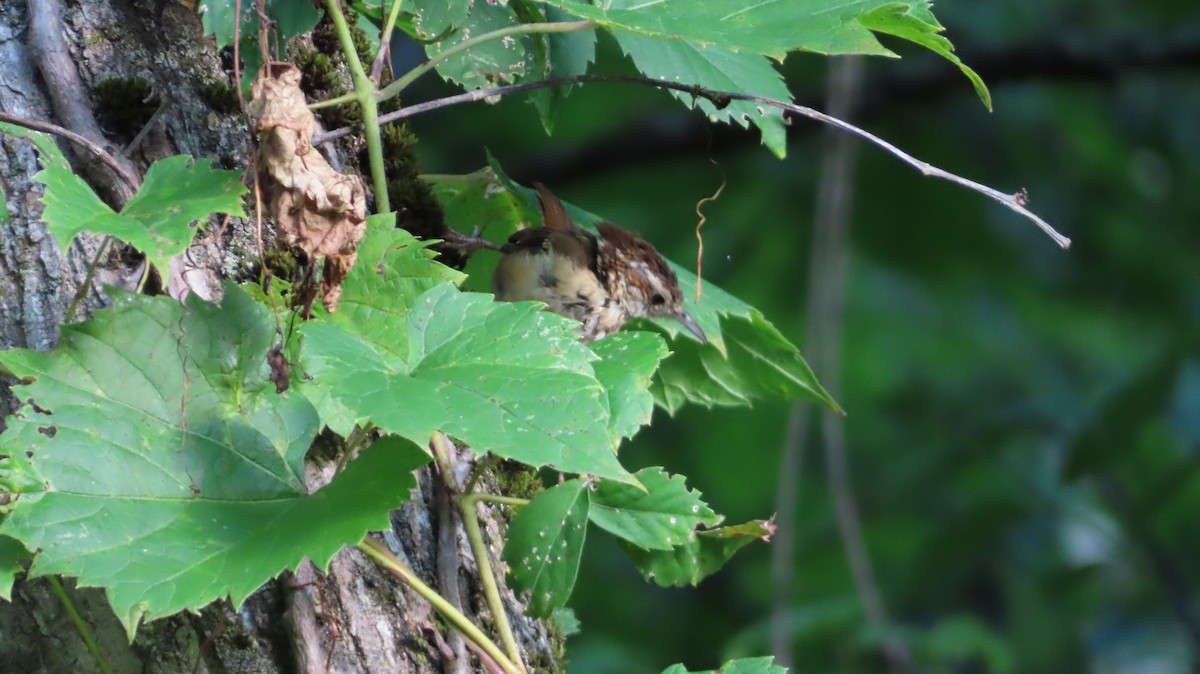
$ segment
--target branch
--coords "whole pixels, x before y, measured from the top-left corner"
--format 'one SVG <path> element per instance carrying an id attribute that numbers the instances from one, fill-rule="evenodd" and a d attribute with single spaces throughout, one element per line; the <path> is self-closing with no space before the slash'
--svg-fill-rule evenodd
<path id="1" fill-rule="evenodd" d="M 939 178 L 982 194 L 1031 220 L 1062 248 L 1068 248 L 1071 241 L 1026 207 L 1028 196 L 1024 190 L 1009 194 L 949 172 L 912 156 L 870 132 L 812 108 L 770 98 L 734 92 L 717 91 L 698 86 L 638 76 L 612 75 L 584 75 L 574 77 L 549 79 L 477 90 L 412 106 L 380 116 L 379 123 L 387 123 L 446 107 L 529 90 L 594 82 L 615 82 L 640 84 L 689 93 L 694 97 L 708 99 L 720 110 L 734 100 L 747 101 L 776 108 L 829 125 L 863 139 L 886 151 L 926 176 Z M 313 138 L 314 145 L 338 139 L 353 132 L 352 128 L 344 127 Z"/>
<path id="2" fill-rule="evenodd" d="M 135 193 L 140 186 L 140 180 L 112 155 L 99 145 L 81 135 L 61 126 L 52 123 L 15 116 L 4 112 L 0 112 L 0 122 L 5 122 L 37 131 L 49 133 L 63 137 L 88 151 L 111 168 Z"/>
<path id="3" fill-rule="evenodd" d="M 1010 83 L 1110 85 L 1134 78 L 1141 81 L 1197 72 L 1200 65 L 1200 26 L 1179 26 L 1173 31 L 1156 31 L 1117 36 L 1087 35 L 1057 32 L 1052 43 L 1041 41 L 1011 45 L 995 51 L 975 51 L 967 48 L 968 36 L 959 54 L 994 90 Z M 694 155 L 698 146 L 708 145 L 721 150 L 758 146 L 758 134 L 731 127 L 707 128 L 706 121 L 679 108 L 649 116 L 642 116 L 576 143 L 570 143 L 510 161 L 505 170 L 518 183 L 553 174 L 559 182 L 585 178 L 641 160 L 662 162 L 674 157 Z M 882 76 L 869 76 L 855 116 L 857 125 L 869 127 L 876 120 L 894 117 L 899 109 L 929 106 L 940 100 L 960 100 L 974 95 L 962 85 L 962 76 L 956 68 L 947 68 L 943 59 L 931 53 L 906 55 Z M 818 100 L 822 92 L 811 84 L 796 91 L 791 100 Z M 810 126 L 788 128 L 789 138 Z"/>

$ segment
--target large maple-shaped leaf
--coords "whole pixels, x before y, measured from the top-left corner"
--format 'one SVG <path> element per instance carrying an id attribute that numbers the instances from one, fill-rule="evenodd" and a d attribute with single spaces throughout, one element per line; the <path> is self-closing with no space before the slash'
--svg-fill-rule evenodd
<path id="1" fill-rule="evenodd" d="M 787 52 L 801 50 L 827 54 L 861 54 L 895 56 L 879 42 L 872 31 L 894 35 L 925 47 L 949 59 L 971 79 L 981 97 L 987 103 L 986 91 L 974 73 L 952 55 L 949 41 L 932 39 L 943 30 L 934 18 L 928 0 L 790 0 L 785 2 L 756 0 L 660 0 L 653 2 L 618 0 L 594 4 L 577 0 L 547 0 L 548 4 L 559 7 L 577 17 L 589 19 L 618 34 L 623 31 L 669 40 L 681 39 L 701 45 L 717 45 L 730 51 L 760 54 L 782 61 Z"/>
<path id="2" fill-rule="evenodd" d="M 389 357 L 402 360 L 407 352 L 408 332 L 399 328 L 418 295 L 443 283 L 461 283 L 464 274 L 433 260 L 436 254 L 427 247 L 431 244 L 419 240 L 406 231 L 394 227 L 395 213 L 371 215 L 367 221 L 367 232 L 359 246 L 357 263 L 342 286 L 343 292 L 338 311 L 331 315 L 318 305 L 314 311 L 323 320 L 339 326 L 363 339 Z M 333 393 L 332 382 L 325 377 L 301 382 L 304 392 L 318 410 L 324 423 L 341 435 L 348 436 L 356 424 L 364 420 L 360 414 L 344 405 Z M 323 366 L 324 353 L 310 350 L 310 357 L 304 363 L 309 369 L 320 370 Z"/>
<path id="3" fill-rule="evenodd" d="M 167 269 L 168 258 L 183 252 L 194 236 L 193 223 L 206 220 L 211 213 L 244 214 L 240 198 L 248 191 L 241 183 L 240 172 L 212 169 L 211 160 L 179 155 L 156 161 L 148 170 L 138 191 L 118 214 L 96 195 L 83 179 L 76 175 L 53 140 L 43 134 L 6 124 L 0 124 L 0 131 L 29 138 L 37 147 L 43 169 L 34 178 L 45 186 L 43 218 L 64 251 L 78 234 L 85 231 L 114 236 L 142 251 L 161 271 Z"/>
<path id="4" fill-rule="evenodd" d="M 419 240 L 407 231 L 394 227 L 395 216 L 392 212 L 370 216 L 367 221 L 367 232 L 359 246 L 357 263 L 342 286 L 343 292 L 337 312 L 330 314 L 318 307 L 317 312 L 322 317 L 396 353 L 405 353 L 407 346 L 408 332 L 394 330 L 394 323 L 404 318 L 418 296 L 434 287 L 447 283 L 460 284 L 465 278 L 465 274 L 435 261 L 436 252 L 429 249 L 429 242 Z"/>
<path id="5" fill-rule="evenodd" d="M 400 353 L 390 344 L 376 342 L 327 322 L 311 322 L 304 327 L 304 361 L 311 376 L 331 389 L 344 406 L 378 426 L 424 445 L 437 430 L 459 438 L 481 452 L 487 451 L 534 466 L 551 466 L 562 471 L 590 474 L 626 482 L 634 481 L 616 460 L 604 390 L 590 366 L 596 356 L 579 342 L 571 321 L 539 310 L 537 303 L 497 304 L 490 296 L 461 292 L 446 284 L 425 292 L 402 318 L 387 323 L 406 345 Z"/>
<path id="6" fill-rule="evenodd" d="M 199 607 L 226 595 L 239 603 L 266 580 L 308 557 L 322 567 L 344 545 L 358 541 L 367 529 L 387 525 L 387 512 L 407 496 L 406 473 L 425 455 L 411 446 L 408 451 L 367 451 L 328 487 L 308 496 L 302 462 L 320 423 L 309 401 L 294 392 L 276 393 L 266 358 L 276 329 L 265 308 L 231 285 L 219 306 L 191 297 L 186 308 L 170 299 L 114 293 L 114 308 L 100 311 L 88 322 L 65 326 L 59 346 L 47 354 L 18 349 L 0 354 L 0 361 L 27 382 L 18 395 L 31 403 L 10 418 L 0 446 L 28 461 L 0 460 L 0 479 L 6 484 L 30 484 L 34 477 L 41 490 L 23 493 L 0 529 L 36 553 L 30 575 L 57 573 L 78 576 L 81 585 L 105 587 L 115 611 L 132 635 L 139 621 Z"/>

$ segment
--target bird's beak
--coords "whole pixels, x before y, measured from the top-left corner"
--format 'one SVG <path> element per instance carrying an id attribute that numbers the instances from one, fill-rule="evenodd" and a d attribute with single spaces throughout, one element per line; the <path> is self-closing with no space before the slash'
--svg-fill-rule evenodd
<path id="1" fill-rule="evenodd" d="M 685 311 L 681 311 L 675 318 L 681 323 L 704 344 L 708 343 L 706 335 L 692 316 Z"/>

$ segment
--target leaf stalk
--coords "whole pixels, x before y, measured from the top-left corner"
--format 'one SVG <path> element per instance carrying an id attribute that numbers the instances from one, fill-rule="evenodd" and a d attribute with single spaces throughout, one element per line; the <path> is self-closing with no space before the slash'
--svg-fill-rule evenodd
<path id="1" fill-rule="evenodd" d="M 496 662 L 506 674 L 526 674 L 523 668 L 517 667 L 502 650 L 465 616 L 434 590 L 419 579 L 413 571 L 409 568 L 381 543 L 369 536 L 356 546 L 359 550 L 400 578 L 403 582 L 425 599 L 452 625 Z"/>
<path id="2" fill-rule="evenodd" d="M 386 180 L 384 169 L 381 135 L 375 85 L 364 69 L 355 48 L 350 30 L 339 4 L 339 0 L 326 0 L 326 4 L 344 53 L 354 85 L 353 100 L 361 106 L 363 124 L 376 204 L 376 212 L 385 213 L 390 211 Z"/>

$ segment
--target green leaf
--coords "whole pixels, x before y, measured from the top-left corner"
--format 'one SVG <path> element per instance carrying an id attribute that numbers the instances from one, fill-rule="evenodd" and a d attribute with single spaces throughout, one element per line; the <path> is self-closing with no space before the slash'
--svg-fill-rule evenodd
<path id="1" fill-rule="evenodd" d="M 595 357 L 578 339 L 570 320 L 539 311 L 536 303 L 496 304 L 490 296 L 462 293 L 446 284 L 423 294 L 402 321 L 388 321 L 396 333 L 406 333 L 407 347 L 403 353 L 352 334 L 347 329 L 318 321 L 304 325 L 304 359 L 311 375 L 333 389 L 344 404 L 358 416 L 423 445 L 439 430 L 461 439 L 479 451 L 486 451 L 534 466 L 550 466 L 566 472 L 585 473 L 628 482 L 634 479 L 618 464 L 609 435 L 609 415 L 604 403 L 604 390 L 594 376 L 590 363 Z"/>
<path id="2" fill-rule="evenodd" d="M 687 489 L 683 476 L 670 477 L 662 468 L 651 467 L 639 471 L 634 475 L 645 489 L 601 480 L 591 497 L 590 520 L 598 526 L 632 545 L 649 550 L 671 550 L 693 539 L 696 526 L 716 526 L 722 519 L 702 501 L 698 492 Z"/>
<path id="3" fill-rule="evenodd" d="M 46 187 L 41 201 L 44 205 L 43 217 L 49 232 L 57 238 L 62 248 L 66 250 L 77 232 L 85 230 L 100 233 L 128 229 L 130 225 L 98 197 L 88 184 L 73 172 L 63 153 L 49 135 L 1 122 L 0 130 L 7 134 L 23 137 L 32 141 L 37 149 L 42 170 L 33 177 Z"/>
<path id="4" fill-rule="evenodd" d="M 465 25 L 469 21 L 471 6 L 474 0 L 413 0 L 411 7 L 415 13 L 414 26 L 419 33 L 428 37 L 436 37 L 448 31 Z"/>
<path id="5" fill-rule="evenodd" d="M 423 40 L 434 40 L 451 28 L 456 29 L 444 38 L 426 44 L 426 53 L 431 58 L 464 41 L 519 23 L 512 9 L 505 4 L 486 0 L 457 0 L 453 2 L 442 0 L 415 0 L 414 5 L 418 15 L 415 25 Z M 456 82 L 468 89 L 489 87 L 513 82 L 525 75 L 528 65 L 533 60 L 529 38 L 525 36 L 511 36 L 482 43 L 465 52 L 448 58 L 437 64 L 436 69 L 443 78 Z"/>
<path id="6" fill-rule="evenodd" d="M 707 406 L 743 406 L 761 398 L 805 398 L 841 413 L 841 408 L 824 389 L 798 351 L 759 311 L 706 282 L 702 299 L 690 311 L 717 349 L 707 348 L 691 339 L 685 328 L 666 321 L 655 321 L 657 329 L 673 336 L 684 334 L 684 339 L 672 339 L 674 353 L 660 368 L 652 390 L 657 403 L 672 414 L 687 402 Z M 684 297 L 694 297 L 695 275 L 675 266 Z"/>
<path id="7" fill-rule="evenodd" d="M 585 539 L 589 508 L 588 483 L 585 479 L 574 479 L 555 486 L 539 494 L 513 518 L 502 555 L 509 568 L 514 589 L 528 594 L 528 615 L 538 618 L 547 617 L 556 609 L 564 606 L 574 587 Z"/>
<path id="8" fill-rule="evenodd" d="M 281 44 L 285 44 L 293 36 L 310 31 L 321 17 L 321 13 L 309 0 L 265 0 L 266 14 L 273 20 L 278 31 Z M 201 0 L 200 9 L 204 33 L 214 35 L 218 49 L 231 45 L 235 40 L 235 32 L 237 0 Z M 257 35 L 259 28 L 259 21 L 253 0 L 241 0 L 241 25 L 236 30 L 241 41 L 243 58 L 247 53 L 246 48 L 252 46 L 251 53 L 258 51 Z"/>
<path id="9" fill-rule="evenodd" d="M 142 186 L 119 214 L 106 205 L 84 181 L 72 171 L 61 151 L 49 136 L 0 122 L 0 131 L 32 140 L 38 150 L 43 168 L 34 178 L 45 186 L 43 218 L 65 252 L 77 234 L 84 231 L 114 236 L 142 251 L 158 269 L 166 269 L 169 258 L 186 250 L 194 235 L 192 223 L 205 220 L 215 212 L 243 216 L 242 197 L 247 191 L 238 172 L 213 169 L 211 160 L 179 155 L 156 161 L 147 171 Z"/>
<path id="10" fill-rule="evenodd" d="M 597 378 L 604 388 L 611 417 L 610 426 L 615 439 L 630 438 L 644 425 L 650 423 L 655 399 L 648 389 L 661 360 L 670 355 L 665 343 L 659 335 L 647 332 L 620 332 L 591 344 L 591 348 L 601 359 L 592 365 Z"/>
<path id="11" fill-rule="evenodd" d="M 698 85 L 712 90 L 734 92 L 790 101 L 791 95 L 778 72 L 764 56 L 751 53 L 737 53 L 716 45 L 702 45 L 684 40 L 667 40 L 621 31 L 615 34 L 621 47 L 633 60 L 638 69 L 648 77 Z M 719 111 L 709 100 L 672 89 L 672 96 L 690 106 L 698 107 L 712 119 L 737 123 L 745 129 L 751 121 L 760 129 L 762 142 L 780 159 L 786 155 L 786 132 L 781 110 L 777 108 L 764 108 L 747 101 L 733 101 Z"/>
<path id="12" fill-rule="evenodd" d="M 767 540 L 774 532 L 774 525 L 770 521 L 754 520 L 743 524 L 697 532 L 691 540 L 668 551 L 656 550 L 643 550 L 622 540 L 622 547 L 645 578 L 665 587 L 694 585 L 718 570 L 740 549 L 755 540 Z"/>
<path id="13" fill-rule="evenodd" d="M 787 670 L 782 667 L 773 665 L 773 657 L 758 657 L 733 660 L 726 663 L 718 670 L 711 670 L 691 673 L 681 664 L 676 664 L 664 670 L 661 674 L 786 674 Z"/>
<path id="14" fill-rule="evenodd" d="M 891 0 L 865 0 L 849 3 L 839 0 L 793 0 L 789 2 L 764 2 L 760 0 L 662 0 L 653 3 L 619 0 L 595 6 L 578 0 L 547 0 L 548 4 L 560 7 L 571 14 L 594 21 L 614 32 L 622 30 L 660 38 L 683 39 L 702 44 L 717 44 L 733 51 L 759 53 L 781 61 L 788 51 L 804 50 L 827 54 L 862 53 L 884 55 L 890 54 L 859 21 L 860 16 L 878 7 L 895 3 Z M 906 5 L 928 4 L 923 0 L 909 0 Z"/>
<path id="15" fill-rule="evenodd" d="M 407 352 L 408 331 L 395 327 L 402 324 L 409 308 L 423 292 L 444 283 L 461 283 L 463 274 L 435 261 L 436 253 L 428 249 L 429 243 L 418 240 L 408 232 L 393 226 L 394 213 L 368 216 L 366 234 L 358 247 L 358 261 L 343 285 L 343 292 L 338 311 L 330 315 L 317 305 L 314 309 L 318 316 L 362 338 L 399 362 Z M 333 395 L 333 389 L 326 380 L 318 379 L 298 384 L 321 414 L 322 421 L 337 433 L 347 436 L 362 418 Z M 313 353 L 311 359 L 304 361 L 305 366 L 320 370 L 322 353 Z"/>
<path id="16" fill-rule="evenodd" d="M 0 598 L 11 602 L 11 592 L 16 574 L 24 571 L 24 563 L 31 559 L 31 555 L 19 541 L 10 537 L 0 535 Z"/>
<path id="17" fill-rule="evenodd" d="M 635 0 L 617 0 L 595 5 L 577 0 L 547 0 L 547 4 L 559 7 L 575 16 L 595 21 L 619 37 L 625 31 L 659 39 L 688 41 L 700 45 L 717 45 L 730 51 L 760 54 L 782 61 L 787 52 L 799 50 L 828 54 L 859 54 L 895 56 L 879 42 L 871 30 L 894 35 L 928 48 L 958 65 L 971 80 L 987 104 L 989 99 L 977 77 L 951 54 L 948 42 L 934 39 L 942 29 L 933 17 L 929 0 L 861 0 L 854 2 L 839 0 L 792 0 L 788 2 L 765 2 L 761 0 L 660 0 L 648 3 Z"/>
<path id="18" fill-rule="evenodd" d="M 275 393 L 266 359 L 276 328 L 266 309 L 232 285 L 219 306 L 192 297 L 185 308 L 172 300 L 114 292 L 114 308 L 97 312 L 91 321 L 64 327 L 59 346 L 49 354 L 16 349 L 3 354 L 4 365 L 33 381 L 21 390 L 22 399 L 36 401 L 11 418 L 0 442 L 9 452 L 26 453 L 45 490 L 23 494 L 0 530 L 37 552 L 30 575 L 59 573 L 78 577 L 82 586 L 103 586 L 118 616 L 132 636 L 139 621 L 199 607 L 228 595 L 238 604 L 266 580 L 307 557 L 322 567 L 342 546 L 358 541 L 368 529 L 387 526 L 387 513 L 405 498 L 412 481 L 406 474 L 423 454 L 409 445 L 408 451 L 367 451 L 330 485 L 313 495 L 306 495 L 303 458 L 320 424 L 311 404 L 296 392 Z"/>
<path id="19" fill-rule="evenodd" d="M 917 3 L 893 2 L 862 15 L 859 19 L 863 25 L 874 32 L 892 35 L 908 40 L 929 49 L 956 65 L 972 84 L 977 94 L 988 110 L 993 110 L 990 93 L 981 78 L 969 67 L 964 64 L 953 52 L 953 46 L 949 40 L 941 34 L 945 29 L 932 14 L 929 4 Z"/>
<path id="20" fill-rule="evenodd" d="M 586 74 L 588 68 L 595 58 L 596 31 L 591 30 L 554 33 L 538 36 L 546 45 L 546 50 L 536 50 L 537 60 L 535 74 L 538 79 L 573 77 Z M 547 136 L 551 134 L 558 109 L 575 85 L 538 89 L 530 92 L 530 98 L 538 112 Z M 545 21 L 564 22 L 574 19 L 556 7 L 545 7 Z"/>
<path id="21" fill-rule="evenodd" d="M 367 220 L 367 231 L 358 248 L 358 261 L 343 285 L 343 293 L 337 313 L 329 314 L 322 309 L 317 310 L 325 319 L 398 354 L 407 353 L 408 333 L 394 331 L 391 324 L 404 319 L 417 297 L 436 286 L 448 283 L 457 285 L 463 282 L 465 274 L 435 261 L 436 252 L 429 249 L 430 242 L 421 241 L 405 230 L 394 227 L 395 213 L 371 215 Z"/>
<path id="22" fill-rule="evenodd" d="M 241 173 L 213 168 L 210 159 L 193 159 L 187 155 L 178 155 L 154 162 L 147 171 L 142 186 L 121 212 L 123 228 L 103 230 L 139 249 L 161 270 L 166 270 L 169 258 L 184 251 L 193 237 L 192 222 L 206 220 L 212 212 L 243 216 L 242 197 L 248 190 L 241 182 Z M 60 237 L 60 241 L 69 241 L 75 233 L 67 237 Z"/>

